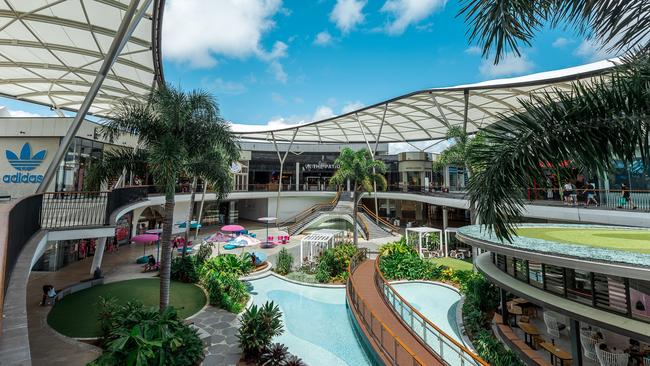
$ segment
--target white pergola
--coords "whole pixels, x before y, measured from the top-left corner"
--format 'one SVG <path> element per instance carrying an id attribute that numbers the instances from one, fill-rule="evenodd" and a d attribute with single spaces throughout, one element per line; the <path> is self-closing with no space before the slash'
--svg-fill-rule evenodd
<path id="1" fill-rule="evenodd" d="M 442 250 L 443 244 L 443 239 L 442 230 L 440 229 L 428 227 L 416 227 L 412 228 L 406 228 L 405 237 L 406 235 L 406 244 L 409 245 L 410 238 L 409 233 L 418 233 L 418 253 L 421 257 L 423 255 L 422 251 L 423 237 L 426 234 L 434 233 L 438 233 L 440 240 L 440 245 Z M 445 257 L 447 254 L 445 249 L 445 251 Z M 429 239 L 425 239 L 425 241 Z"/>
<path id="2" fill-rule="evenodd" d="M 331 248 L 340 243 L 344 240 L 344 232 L 340 230 L 325 229 L 321 229 L 310 234 L 301 239 L 300 252 L 301 263 L 304 263 L 304 246 L 309 245 L 308 261 L 312 261 L 314 257 L 314 250 L 321 250 Z"/>

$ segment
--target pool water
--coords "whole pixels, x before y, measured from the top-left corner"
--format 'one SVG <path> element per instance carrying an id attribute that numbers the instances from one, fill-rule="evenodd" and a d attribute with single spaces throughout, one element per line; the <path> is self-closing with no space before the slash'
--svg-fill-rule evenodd
<path id="1" fill-rule="evenodd" d="M 263 278 L 250 281 L 254 304 L 260 305 L 268 301 L 274 301 L 280 308 L 283 314 L 284 333 L 273 340 L 284 344 L 288 347 L 290 352 L 301 358 L 309 365 L 372 365 L 356 335 L 345 305 L 345 288 L 332 288 L 314 287 L 295 284 L 278 278 L 274 276 L 268 276 Z"/>
<path id="2" fill-rule="evenodd" d="M 418 282 L 392 284 L 397 292 L 417 310 L 430 321 L 446 333 L 460 343 L 463 344 L 462 337 L 458 326 L 456 313 L 459 302 L 461 298 L 460 294 L 448 287 L 432 283 Z"/>

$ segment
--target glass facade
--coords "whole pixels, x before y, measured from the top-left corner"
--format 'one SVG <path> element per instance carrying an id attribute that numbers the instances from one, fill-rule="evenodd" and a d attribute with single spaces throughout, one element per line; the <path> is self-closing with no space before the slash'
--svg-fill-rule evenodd
<path id="1" fill-rule="evenodd" d="M 75 137 L 62 162 L 57 173 L 55 188 L 57 192 L 66 191 L 72 192 L 79 191 L 84 191 L 84 178 L 88 172 L 89 167 L 93 162 L 101 159 L 103 152 L 104 145 L 103 143 L 76 137 Z"/>
<path id="2" fill-rule="evenodd" d="M 492 260 L 496 267 L 518 280 L 552 293 L 587 305 L 650 323 L 650 281 L 622 277 L 555 266 L 529 260 L 492 253 Z"/>

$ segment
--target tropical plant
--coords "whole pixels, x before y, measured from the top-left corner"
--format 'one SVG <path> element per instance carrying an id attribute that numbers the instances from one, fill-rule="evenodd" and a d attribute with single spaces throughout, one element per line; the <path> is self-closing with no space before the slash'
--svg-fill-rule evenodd
<path id="1" fill-rule="evenodd" d="M 496 338 L 493 335 L 489 330 L 482 329 L 474 336 L 473 343 L 477 351 L 478 355 L 491 365 L 498 366 L 524 366 L 525 364 L 513 351 L 508 349 Z"/>
<path id="2" fill-rule="evenodd" d="M 348 270 L 350 263 L 352 257 L 358 252 L 358 248 L 353 243 L 344 243 L 333 248 L 324 250 L 318 258 L 318 263 L 316 268 L 315 279 L 319 282 L 323 283 L 332 282 L 345 282 L 349 275 Z"/>
<path id="3" fill-rule="evenodd" d="M 286 248 L 282 248 L 278 254 L 278 256 L 276 268 L 276 272 L 282 275 L 286 275 L 291 272 L 293 264 L 293 258 Z"/>
<path id="4" fill-rule="evenodd" d="M 145 167 L 152 176 L 155 184 L 161 187 L 165 195 L 164 219 L 161 243 L 170 243 L 175 202 L 175 188 L 179 178 L 184 175 L 208 177 L 217 181 L 223 175 L 219 169 L 202 169 L 199 173 L 196 162 L 200 162 L 202 167 L 208 166 L 222 168 L 222 161 L 231 162 L 238 158 L 239 150 L 228 124 L 220 116 L 217 104 L 213 96 L 202 91 L 185 92 L 168 84 L 155 90 L 146 102 L 123 100 L 115 106 L 112 114 L 102 126 L 101 133 L 110 140 L 123 133 L 128 133 L 138 136 L 138 150 L 120 149 L 105 153 L 99 180 L 104 181 L 120 175 L 124 170 Z M 160 277 L 160 311 L 164 311 L 169 302 L 169 294 L 171 263 L 171 245 L 162 245 Z M 216 187 L 217 191 L 230 189 L 229 186 Z M 219 161 L 214 161 L 215 154 L 220 157 Z M 212 161 L 206 161 L 209 155 Z"/>
<path id="5" fill-rule="evenodd" d="M 626 59 L 625 64 L 589 84 L 577 82 L 569 89 L 531 95 L 529 100 L 519 100 L 523 108 L 521 112 L 503 116 L 501 121 L 484 129 L 482 143 L 474 149 L 472 165 L 476 167 L 476 172 L 469 184 L 471 200 L 484 224 L 501 239 L 511 240 L 516 222 L 520 220 L 524 202 L 523 187 L 528 187 L 532 181 L 544 182 L 545 161 L 557 166 L 560 162 L 569 161 L 601 176 L 614 165 L 615 160 L 633 161 L 639 153 L 646 171 L 650 170 L 650 104 L 647 99 L 650 94 L 650 52 Z"/>
<path id="6" fill-rule="evenodd" d="M 140 302 L 130 302 L 121 306 L 116 305 L 114 300 L 105 300 L 100 300 L 100 321 L 103 333 L 102 337 L 105 350 L 101 356 L 89 364 L 98 366 L 127 365 L 195 365 L 203 358 L 203 344 L 196 331 L 183 323 L 174 309 L 168 306 L 162 313 L 154 308 L 146 309 Z"/>
<path id="7" fill-rule="evenodd" d="M 232 313 L 238 313 L 244 308 L 249 297 L 246 285 L 238 279 L 238 276 L 232 273 L 224 272 L 213 272 L 209 274 L 201 276 L 201 285 L 205 288 L 208 293 L 209 303 L 212 305 L 218 306 Z"/>
<path id="8" fill-rule="evenodd" d="M 207 260 L 211 257 L 214 246 L 214 243 L 210 242 L 203 242 L 200 246 L 195 255 L 194 255 L 197 264 L 202 266 Z"/>
<path id="9" fill-rule="evenodd" d="M 281 318 L 282 314 L 278 306 L 272 302 L 267 302 L 261 306 L 253 305 L 242 313 L 240 320 L 241 326 L 239 330 L 238 337 L 243 354 L 246 359 L 256 360 L 260 357 L 270 344 L 273 338 L 282 334 L 284 331 Z"/>
<path id="10" fill-rule="evenodd" d="M 335 162 L 339 167 L 332 177 L 330 183 L 341 186 L 345 184 L 349 181 L 352 183 L 353 195 L 353 231 L 354 245 L 358 246 L 358 204 L 362 196 L 360 192 L 372 192 L 375 186 L 381 190 L 385 190 L 387 185 L 386 179 L 384 175 L 386 168 L 385 163 L 379 160 L 375 160 L 369 150 L 363 149 L 356 151 L 346 147 L 342 149 Z"/>
<path id="11" fill-rule="evenodd" d="M 216 274 L 230 274 L 239 277 L 247 274 L 251 272 L 253 268 L 253 265 L 251 257 L 249 253 L 243 253 L 238 256 L 234 254 L 222 254 L 208 259 L 204 262 L 200 272 L 201 278 L 210 277 Z"/>
<path id="12" fill-rule="evenodd" d="M 306 364 L 303 360 L 299 358 L 295 355 L 290 355 L 286 360 L 283 365 L 286 366 L 306 366 Z"/>
<path id="13" fill-rule="evenodd" d="M 381 256 L 389 256 L 395 254 L 402 254 L 415 253 L 414 247 L 407 244 L 404 236 L 398 241 L 387 243 L 379 247 L 379 252 Z"/>
<path id="14" fill-rule="evenodd" d="M 187 283 L 197 283 L 199 279 L 199 273 L 198 275 L 200 265 L 197 261 L 196 257 L 184 256 L 186 257 L 177 257 L 173 258 L 171 268 L 170 277 L 171 279 Z"/>
<path id="15" fill-rule="evenodd" d="M 288 348 L 284 344 L 278 343 L 273 343 L 265 349 L 260 358 L 260 364 L 264 366 L 283 366 L 286 360 L 290 355 Z"/>
<path id="16" fill-rule="evenodd" d="M 468 32 L 470 40 L 478 42 L 482 49 L 484 57 L 494 53 L 496 64 L 509 50 L 520 56 L 520 46 L 529 47 L 535 34 L 548 24 L 552 27 L 570 27 L 577 30 L 579 34 L 591 39 L 609 51 L 624 52 L 635 49 L 648 50 L 648 41 L 650 34 L 650 3 L 642 1 L 596 0 L 524 0 L 520 1 L 504 0 L 461 0 L 462 6 L 458 16 L 463 16 L 471 28 Z"/>

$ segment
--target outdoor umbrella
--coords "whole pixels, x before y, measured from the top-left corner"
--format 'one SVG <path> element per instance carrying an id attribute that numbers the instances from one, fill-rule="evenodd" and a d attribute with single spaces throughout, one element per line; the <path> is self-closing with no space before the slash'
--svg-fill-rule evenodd
<path id="1" fill-rule="evenodd" d="M 277 220 L 277 218 L 275 217 L 262 217 L 257 219 L 260 221 L 266 222 L 266 238 L 264 242 L 263 241 L 262 246 L 266 246 L 271 245 L 273 244 L 268 242 L 269 227 L 269 223 Z"/>
<path id="2" fill-rule="evenodd" d="M 145 249 L 146 243 L 155 242 L 159 242 L 159 234 L 147 233 L 145 234 L 140 234 L 135 236 L 130 239 L 134 242 L 139 243 L 144 243 L 143 250 L 143 255 L 145 255 Z"/>
<path id="3" fill-rule="evenodd" d="M 244 227 L 239 225 L 232 224 L 230 225 L 226 225 L 221 228 L 221 231 L 228 232 L 240 232 L 246 229 Z M 217 245 L 218 253 L 219 256 L 219 245 Z"/>

